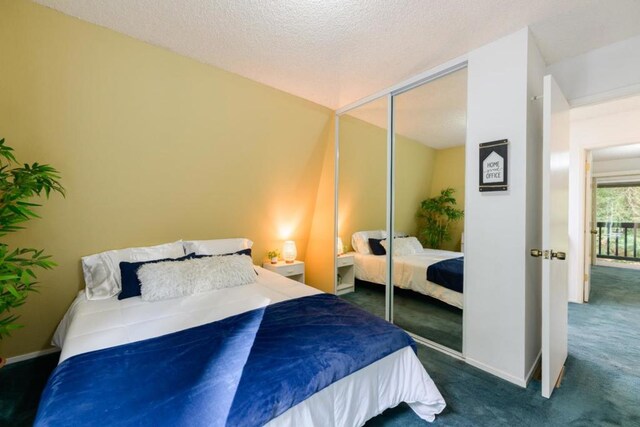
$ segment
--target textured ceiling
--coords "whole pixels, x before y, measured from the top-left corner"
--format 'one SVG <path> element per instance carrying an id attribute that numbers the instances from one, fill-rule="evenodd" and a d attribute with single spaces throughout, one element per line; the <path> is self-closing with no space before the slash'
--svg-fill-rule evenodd
<path id="1" fill-rule="evenodd" d="M 394 127 L 396 133 L 420 142 L 432 148 L 439 149 L 448 148 L 465 144 L 466 134 L 467 80 L 467 68 L 460 70 L 405 92 L 395 97 L 394 104 Z M 352 110 L 348 114 L 382 128 L 387 128 L 387 103 L 385 99 L 378 99 Z"/>
<path id="2" fill-rule="evenodd" d="M 415 0 L 289 0 L 36 0 L 36 2 L 90 22 L 95 23 L 266 84 L 332 108 L 337 108 L 456 57 L 529 24 L 548 64 L 640 33 L 640 0 Z"/>

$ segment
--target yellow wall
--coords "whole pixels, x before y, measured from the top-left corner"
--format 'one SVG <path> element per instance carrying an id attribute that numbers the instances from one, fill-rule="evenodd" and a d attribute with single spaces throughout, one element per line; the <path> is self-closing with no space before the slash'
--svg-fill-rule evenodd
<path id="1" fill-rule="evenodd" d="M 60 170 L 68 193 L 65 199 L 54 195 L 40 212 L 43 218 L 31 222 L 28 229 L 3 240 L 9 244 L 46 249 L 60 265 L 53 272 L 41 273 L 41 294 L 32 294 L 18 312 L 26 328 L 15 332 L 13 337 L 0 341 L 0 355 L 12 356 L 46 348 L 56 325 L 82 285 L 80 256 L 115 248 L 149 245 L 182 239 L 201 239 L 244 236 L 254 240 L 254 261 L 260 262 L 268 249 L 280 246 L 285 237 L 296 239 L 300 259 L 304 259 L 318 194 L 318 187 L 328 147 L 332 140 L 332 112 L 328 109 L 252 81 L 25 1 L 0 1 L 0 137 L 5 137 L 21 161 L 50 163 Z M 306 260 L 313 277 L 322 277 L 322 257 Z M 316 216 L 315 233 L 332 232 L 324 217 Z M 330 248 L 314 247 L 316 253 L 329 254 Z"/>
<path id="2" fill-rule="evenodd" d="M 386 228 L 387 131 L 350 116 L 342 116 L 340 120 L 339 209 L 338 219 L 340 236 L 347 250 L 351 250 L 351 236 L 355 231 L 382 229 Z M 415 235 L 416 227 L 415 215 L 419 202 L 428 196 L 431 189 L 431 180 L 435 150 L 399 134 L 396 138 L 395 225 L 396 230 Z"/>
<path id="3" fill-rule="evenodd" d="M 433 175 L 438 151 L 413 140 L 397 135 L 395 150 L 395 222 L 394 227 L 397 232 L 405 233 L 413 236 L 417 235 L 416 213 L 421 201 L 428 197 L 433 185 Z"/>
<path id="4" fill-rule="evenodd" d="M 313 283 L 315 287 L 330 293 L 334 293 L 334 265 L 335 261 L 334 254 L 335 245 L 334 238 L 335 233 L 334 226 L 335 202 L 335 158 L 334 131 L 332 126 L 330 136 L 327 136 L 327 141 L 322 170 L 318 187 L 315 207 L 306 255 L 306 283 Z"/>
<path id="5" fill-rule="evenodd" d="M 386 214 L 387 148 L 387 133 L 385 129 L 380 128 L 348 115 L 340 116 L 339 131 L 339 173 L 338 196 L 338 235 L 342 239 L 346 252 L 351 250 L 351 237 L 354 232 L 364 230 L 385 229 Z"/>
<path id="6" fill-rule="evenodd" d="M 450 187 L 455 189 L 454 197 L 456 198 L 458 207 L 464 210 L 465 200 L 465 146 L 460 146 L 446 149 L 437 150 L 434 164 L 433 175 L 430 197 L 439 195 L 441 190 Z M 442 249 L 460 251 L 461 236 L 464 226 L 464 219 L 454 223 L 451 229 L 452 239 L 444 243 Z"/>

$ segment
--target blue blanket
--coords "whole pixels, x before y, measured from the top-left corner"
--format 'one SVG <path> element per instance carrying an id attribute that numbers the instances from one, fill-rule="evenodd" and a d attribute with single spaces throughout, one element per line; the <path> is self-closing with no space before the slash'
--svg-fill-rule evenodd
<path id="1" fill-rule="evenodd" d="M 151 339 L 78 355 L 64 361 L 54 371 L 43 393 L 35 425 L 40 426 L 72 425 L 227 426 L 261 426 L 336 381 L 406 346 L 416 347 L 413 340 L 402 330 L 332 295 L 321 294 L 278 303 L 211 323 Z"/>
<path id="2" fill-rule="evenodd" d="M 463 291 L 464 273 L 464 257 L 449 259 L 430 265 L 427 269 L 427 280 L 440 285 L 454 291 L 462 293 Z"/>

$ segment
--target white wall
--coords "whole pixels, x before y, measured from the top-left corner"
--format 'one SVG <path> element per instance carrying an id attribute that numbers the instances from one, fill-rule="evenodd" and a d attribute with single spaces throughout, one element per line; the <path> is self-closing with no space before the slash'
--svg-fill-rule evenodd
<path id="1" fill-rule="evenodd" d="M 586 53 L 551 65 L 547 69 L 547 74 L 552 74 L 572 105 L 581 105 L 602 101 L 640 92 L 640 35 Z"/>
<path id="2" fill-rule="evenodd" d="M 531 362 L 539 351 L 540 334 L 539 267 L 532 264 L 528 252 L 529 246 L 540 238 L 539 188 L 540 184 L 540 131 L 541 122 L 538 105 L 528 99 L 533 94 L 540 95 L 544 65 L 527 29 L 518 32 L 469 53 L 468 117 L 466 156 L 465 275 L 465 329 L 464 352 L 467 362 L 517 384 L 525 385 Z M 509 188 L 507 192 L 483 193 L 478 192 L 479 143 L 505 138 L 510 140 L 509 175 Z"/>
<path id="3" fill-rule="evenodd" d="M 586 151 L 601 148 L 613 146 L 640 143 L 640 108 L 636 107 L 625 110 L 620 109 L 615 101 L 610 101 L 602 105 L 590 106 L 575 108 L 571 111 L 570 173 L 569 180 L 569 216 L 571 220 L 569 224 L 569 279 L 569 301 L 583 303 L 583 283 L 585 271 L 584 258 L 585 218 L 584 214 L 585 198 L 585 173 Z M 585 110 L 596 110 L 600 111 L 597 115 L 585 114 Z"/>
<path id="4" fill-rule="evenodd" d="M 630 158 L 613 160 L 609 160 L 593 161 L 592 168 L 592 173 L 595 174 L 607 173 L 608 174 L 615 173 L 636 172 L 640 171 L 640 157 L 636 157 L 634 158 Z"/>

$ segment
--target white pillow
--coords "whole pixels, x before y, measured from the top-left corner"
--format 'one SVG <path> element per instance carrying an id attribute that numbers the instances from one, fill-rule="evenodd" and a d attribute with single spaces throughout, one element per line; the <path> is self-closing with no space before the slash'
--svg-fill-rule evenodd
<path id="1" fill-rule="evenodd" d="M 230 255 L 228 256 L 215 256 L 176 262 L 162 262 L 151 264 L 146 264 L 139 268 L 137 274 L 141 284 L 141 298 L 145 301 L 155 301 L 179 297 L 207 291 L 244 285 L 255 282 L 256 276 L 251 258 L 245 255 Z"/>
<path id="2" fill-rule="evenodd" d="M 92 255 L 86 256 L 81 258 L 85 284 L 85 289 L 86 295 L 88 300 L 108 299 L 118 294 L 121 289 L 121 276 L 119 263 L 123 261 L 131 262 L 140 261 L 147 261 L 165 258 L 177 258 L 185 255 L 181 240 L 176 242 L 149 247 L 129 248 L 117 250 L 112 250 Z"/>
<path id="3" fill-rule="evenodd" d="M 370 254 L 369 238 L 382 239 L 386 238 L 387 234 L 385 230 L 373 230 L 371 231 L 360 231 L 353 234 L 351 240 L 353 249 L 357 252 L 361 254 Z"/>
<path id="4" fill-rule="evenodd" d="M 417 237 L 411 236 L 405 238 L 407 241 L 409 245 L 413 246 L 414 249 L 416 254 L 422 253 L 424 250 L 424 248 L 420 242 Z"/>
<path id="5" fill-rule="evenodd" d="M 394 238 L 394 256 L 402 256 L 413 255 L 424 251 L 420 243 L 416 237 L 407 237 L 405 238 Z M 381 245 L 388 251 L 388 240 L 382 240 Z"/>
<path id="6" fill-rule="evenodd" d="M 198 255 L 217 255 L 233 253 L 243 249 L 248 249 L 252 247 L 253 243 L 251 240 L 244 238 L 232 238 L 228 239 L 203 240 L 193 241 L 183 241 L 185 255 L 186 254 L 195 253 Z"/>

